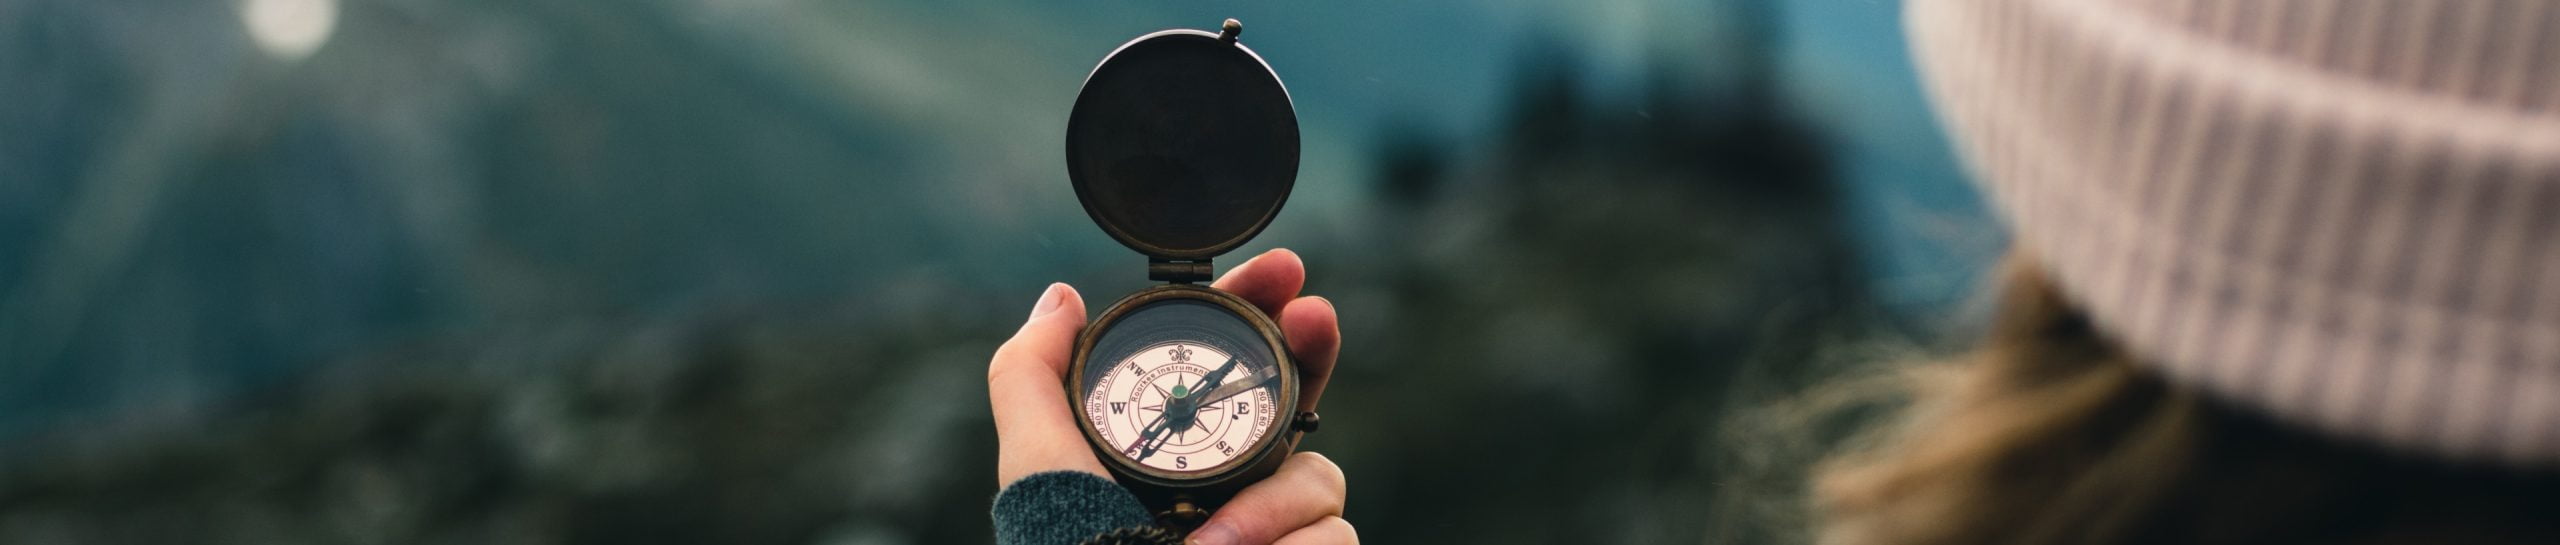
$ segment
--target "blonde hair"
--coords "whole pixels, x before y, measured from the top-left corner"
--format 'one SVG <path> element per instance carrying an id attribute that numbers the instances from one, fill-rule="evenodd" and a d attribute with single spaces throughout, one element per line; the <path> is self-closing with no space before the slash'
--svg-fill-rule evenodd
<path id="1" fill-rule="evenodd" d="M 1999 312 L 1985 344 L 1967 357 L 1893 373 L 1908 392 L 1909 405 L 1874 427 L 1868 441 L 1817 466 L 1811 496 L 1817 543 L 1844 545 L 2227 543 L 2309 542 L 2348 543 L 2560 543 L 2560 478 L 2407 458 L 2291 428 L 2160 378 L 2099 333 L 2034 268 L 2012 264 Z"/>

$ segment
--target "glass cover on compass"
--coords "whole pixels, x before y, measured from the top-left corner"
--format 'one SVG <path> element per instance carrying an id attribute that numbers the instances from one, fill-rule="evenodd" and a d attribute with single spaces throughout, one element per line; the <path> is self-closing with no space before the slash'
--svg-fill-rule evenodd
<path id="1" fill-rule="evenodd" d="M 1287 422 L 1279 364 L 1272 360 L 1273 348 L 1261 333 L 1233 313 L 1215 303 L 1190 299 L 1163 299 L 1130 312 L 1096 341 L 1080 377 L 1083 412 L 1099 438 L 1128 460 L 1156 471 L 1177 474 L 1211 474 L 1246 461 L 1262 441 Z"/>

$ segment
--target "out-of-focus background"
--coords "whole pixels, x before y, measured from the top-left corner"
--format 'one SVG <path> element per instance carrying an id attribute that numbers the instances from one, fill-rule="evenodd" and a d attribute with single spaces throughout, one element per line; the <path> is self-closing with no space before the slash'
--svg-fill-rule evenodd
<path id="1" fill-rule="evenodd" d="M 1165 27 L 1210 28 L 1233 16 L 1295 95 L 1305 148 L 1296 194 L 1271 228 L 1224 264 L 1274 246 L 1297 249 L 1341 312 L 1347 342 L 1311 448 L 1329 453 L 1351 476 L 1350 519 L 1375 543 L 1787 542 L 1802 455 L 1769 439 L 1755 409 L 1858 362 L 1941 353 L 1971 332 L 1970 294 L 2004 243 L 1952 160 L 1915 84 L 1891 1 L 1299 2 L 1068 2 L 764 0 L 215 0 L 199 1 L 0 0 L 0 543 L 967 543 L 987 541 L 993 441 L 982 380 L 985 360 L 1050 280 L 1076 283 L 1095 307 L 1146 285 L 1142 258 L 1108 240 L 1082 213 L 1063 175 L 1062 127 L 1084 72 L 1122 40 Z"/>

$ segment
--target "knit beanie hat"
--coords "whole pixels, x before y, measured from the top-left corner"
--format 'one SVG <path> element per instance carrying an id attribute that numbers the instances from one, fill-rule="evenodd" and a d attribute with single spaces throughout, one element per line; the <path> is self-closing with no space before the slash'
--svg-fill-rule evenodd
<path id="1" fill-rule="evenodd" d="M 2544 0 L 2251 1 L 2143 0 L 1913 0 L 1905 13 L 1916 59 L 1939 114 L 2015 237 L 2100 329 L 2162 375 L 2294 425 L 2440 459 L 2560 468 L 2560 35 L 2560 6 Z"/>

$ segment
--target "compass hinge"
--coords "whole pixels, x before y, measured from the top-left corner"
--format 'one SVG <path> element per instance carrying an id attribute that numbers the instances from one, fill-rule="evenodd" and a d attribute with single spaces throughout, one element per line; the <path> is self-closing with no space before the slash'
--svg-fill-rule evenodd
<path id="1" fill-rule="evenodd" d="M 1213 265 L 1209 260 L 1191 261 L 1180 261 L 1149 259 L 1148 272 L 1150 280 L 1183 283 L 1207 281 L 1212 277 Z"/>

